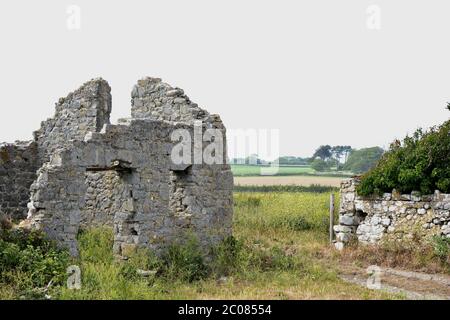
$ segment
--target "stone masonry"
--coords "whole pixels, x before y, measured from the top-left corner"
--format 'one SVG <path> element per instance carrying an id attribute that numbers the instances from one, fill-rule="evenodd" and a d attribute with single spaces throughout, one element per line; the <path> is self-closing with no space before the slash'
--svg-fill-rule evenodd
<path id="1" fill-rule="evenodd" d="M 32 142 L 13 145 L 0 145 L 0 204 L 3 212 L 22 219 L 28 210 L 27 224 L 33 228 L 42 230 L 61 245 L 68 248 L 73 255 L 77 254 L 76 237 L 80 229 L 95 226 L 110 226 L 114 233 L 114 253 L 125 256 L 139 247 L 147 247 L 159 251 L 172 242 L 181 241 L 190 234 L 196 235 L 203 247 L 207 248 L 230 235 L 233 209 L 232 197 L 233 177 L 227 161 L 218 162 L 195 161 L 198 153 L 211 152 L 213 156 L 221 155 L 226 160 L 226 130 L 218 115 L 211 115 L 190 100 L 181 89 L 174 88 L 156 78 L 146 78 L 138 81 L 132 92 L 131 118 L 120 119 L 116 125 L 110 124 L 111 101 L 110 88 L 106 81 L 99 79 L 92 80 L 57 103 L 55 117 L 42 123 L 40 130 L 36 131 Z M 192 152 L 181 156 L 191 161 L 173 162 L 173 149 L 180 144 L 179 136 L 173 134 L 180 131 L 188 133 L 194 139 L 182 142 Z M 214 141 L 223 142 L 221 148 L 210 148 Z M 200 134 L 200 140 L 194 138 Z"/>
<path id="2" fill-rule="evenodd" d="M 375 244 L 381 241 L 395 241 L 399 242 L 408 240 L 417 241 L 438 235 L 450 238 L 450 194 L 444 194 L 437 191 L 432 195 L 421 195 L 416 192 L 409 194 L 401 194 L 394 192 L 368 198 L 359 197 L 355 189 L 359 182 L 359 178 L 345 179 L 341 184 L 341 192 L 339 222 L 334 228 L 336 239 L 335 245 L 337 249 L 342 249 L 344 245 L 352 240 L 367 244 Z"/>

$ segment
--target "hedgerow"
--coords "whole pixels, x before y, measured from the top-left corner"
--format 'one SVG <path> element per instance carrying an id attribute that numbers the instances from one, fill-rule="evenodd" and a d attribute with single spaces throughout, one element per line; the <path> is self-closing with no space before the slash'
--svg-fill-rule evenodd
<path id="1" fill-rule="evenodd" d="M 408 193 L 412 191 L 419 191 L 423 194 L 430 194 L 437 190 L 446 193 L 450 193 L 450 120 L 441 125 L 433 127 L 427 131 L 419 129 L 411 136 L 407 136 L 403 141 L 396 140 L 391 145 L 389 151 L 385 153 L 378 163 L 377 166 L 362 176 L 361 182 L 357 189 L 359 194 L 365 196 L 390 192 L 394 189 L 402 193 Z"/>

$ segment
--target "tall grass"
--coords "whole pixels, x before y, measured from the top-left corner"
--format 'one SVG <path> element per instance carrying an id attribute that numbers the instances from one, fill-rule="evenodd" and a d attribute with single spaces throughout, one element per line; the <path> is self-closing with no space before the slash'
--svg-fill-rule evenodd
<path id="1" fill-rule="evenodd" d="M 329 194 L 301 193 L 237 193 L 234 197 L 236 205 L 235 208 L 236 226 L 240 228 L 256 228 L 260 230 L 269 229 L 286 229 L 296 231 L 314 230 L 320 233 L 327 233 L 329 222 Z"/>
<path id="2" fill-rule="evenodd" d="M 127 260 L 118 259 L 112 253 L 113 239 L 112 229 L 96 228 L 82 232 L 78 238 L 80 257 L 74 261 L 65 261 L 60 265 L 75 264 L 81 268 L 82 289 L 69 291 L 64 284 L 66 274 L 60 267 L 55 274 L 65 276 L 52 287 L 51 299 L 271 299 L 354 298 L 391 298 L 392 296 L 347 284 L 339 279 L 335 268 L 327 261 L 323 261 L 318 254 L 327 246 L 328 194 L 278 192 L 280 193 L 235 193 L 234 235 L 205 251 L 192 236 L 184 243 L 173 244 L 159 256 L 145 249 L 140 249 Z M 0 298 L 18 298 L 22 294 L 15 288 L 21 276 L 18 272 L 16 277 L 6 285 L 0 284 Z M 144 276 L 142 271 L 154 271 Z"/>

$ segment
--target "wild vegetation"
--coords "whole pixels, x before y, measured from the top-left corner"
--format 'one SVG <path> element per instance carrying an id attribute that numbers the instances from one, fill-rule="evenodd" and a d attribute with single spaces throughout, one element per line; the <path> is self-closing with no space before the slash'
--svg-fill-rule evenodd
<path id="1" fill-rule="evenodd" d="M 161 299 L 387 299 L 404 297 L 367 289 L 342 281 L 339 276 L 341 266 L 347 263 L 363 266 L 373 263 L 390 266 L 404 266 L 419 270 L 431 270 L 448 273 L 448 260 L 449 244 L 441 242 L 430 243 L 428 247 L 419 248 L 413 246 L 405 248 L 389 247 L 381 249 L 351 247 L 342 253 L 334 251 L 328 243 L 328 193 L 294 192 L 275 192 L 237 192 L 234 197 L 235 203 L 234 235 L 210 251 L 207 258 L 200 249 L 194 236 L 188 242 L 171 245 L 159 258 L 147 250 L 139 250 L 127 261 L 117 260 L 111 250 L 113 239 L 111 230 L 107 228 L 95 228 L 79 234 L 80 257 L 76 259 L 71 259 L 40 234 L 12 230 L 2 231 L 0 243 L 0 299 Z M 67 265 L 77 264 L 82 272 L 82 289 L 70 290 L 65 286 Z M 143 277 L 141 270 L 155 272 Z"/>
<path id="2" fill-rule="evenodd" d="M 450 120 L 443 124 L 426 131 L 419 129 L 412 136 L 408 136 L 402 141 L 397 140 L 392 143 L 388 152 L 383 155 L 377 166 L 364 175 L 358 189 L 358 193 L 362 195 L 380 194 L 386 192 L 390 192 L 394 189 L 403 193 L 408 193 L 412 191 L 419 191 L 424 194 L 430 194 L 437 190 L 446 193 L 450 193 Z"/>
<path id="3" fill-rule="evenodd" d="M 379 147 L 374 147 L 370 148 L 364 148 L 357 150 L 352 150 L 348 158 L 348 159 L 343 167 L 344 170 L 350 171 L 356 174 L 360 174 L 366 172 L 375 166 L 384 153 L 383 149 Z"/>

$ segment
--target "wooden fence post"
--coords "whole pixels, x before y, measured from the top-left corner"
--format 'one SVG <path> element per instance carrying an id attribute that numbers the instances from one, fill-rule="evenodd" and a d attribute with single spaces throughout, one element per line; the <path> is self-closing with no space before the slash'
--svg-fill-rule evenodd
<path id="1" fill-rule="evenodd" d="M 329 230 L 329 234 L 330 244 L 331 242 L 332 244 L 334 236 L 333 238 L 334 233 L 333 229 L 334 223 L 334 202 L 335 198 L 334 193 L 331 193 L 330 198 L 330 215 Z"/>

